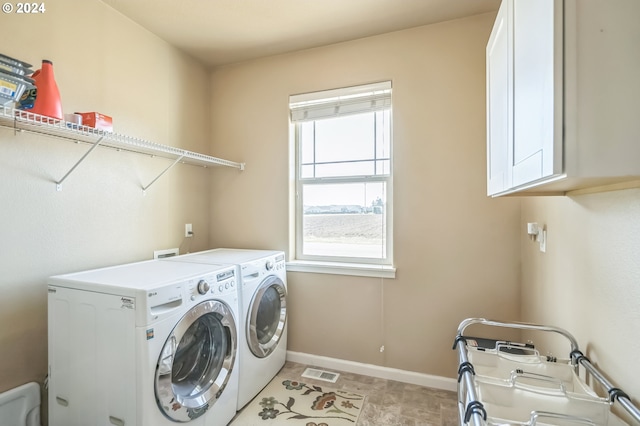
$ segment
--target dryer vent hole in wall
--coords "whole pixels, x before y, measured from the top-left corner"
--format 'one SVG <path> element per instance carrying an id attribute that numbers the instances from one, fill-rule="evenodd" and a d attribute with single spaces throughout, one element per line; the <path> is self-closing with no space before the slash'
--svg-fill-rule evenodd
<path id="1" fill-rule="evenodd" d="M 303 372 L 302 377 L 305 377 L 325 381 L 333 383 L 337 383 L 336 382 L 340 374 L 327 371 L 310 368 L 308 368 Z"/>
<path id="2" fill-rule="evenodd" d="M 173 249 L 155 250 L 154 253 L 154 259 L 161 259 L 176 256 L 180 255 L 179 254 L 179 248 L 171 248 Z"/>

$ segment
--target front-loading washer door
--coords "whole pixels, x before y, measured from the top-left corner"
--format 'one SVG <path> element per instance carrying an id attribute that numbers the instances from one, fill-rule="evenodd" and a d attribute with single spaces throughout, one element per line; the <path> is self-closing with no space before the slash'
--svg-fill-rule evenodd
<path id="1" fill-rule="evenodd" d="M 187 312 L 175 326 L 164 345 L 157 363 L 155 377 L 155 393 L 158 406 L 169 419 L 176 422 L 188 422 L 202 415 L 215 403 L 227 384 L 235 365 L 237 342 L 236 324 L 231 309 L 223 301 L 211 300 L 197 305 Z"/>
<path id="2" fill-rule="evenodd" d="M 286 304 L 286 289 L 284 284 L 280 278 L 272 275 L 263 280 L 255 292 L 249 306 L 247 317 L 247 321 L 246 336 L 248 345 L 252 353 L 257 357 L 262 358 L 266 357 L 276 349 L 285 328 L 287 315 Z"/>

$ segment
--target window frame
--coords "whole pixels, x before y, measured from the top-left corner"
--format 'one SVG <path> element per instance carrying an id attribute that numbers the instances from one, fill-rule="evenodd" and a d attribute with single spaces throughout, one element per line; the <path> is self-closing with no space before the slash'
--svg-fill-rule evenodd
<path id="1" fill-rule="evenodd" d="M 323 118 L 308 120 L 289 121 L 292 127 L 293 159 L 292 163 L 294 198 L 292 207 L 293 221 L 291 229 L 294 234 L 291 253 L 296 255 L 288 267 L 291 270 L 318 272 L 318 266 L 326 267 L 333 273 L 352 275 L 395 277 L 395 270 L 393 263 L 393 127 L 393 113 L 392 104 L 382 108 L 372 108 L 368 111 L 361 112 L 375 112 L 388 109 L 389 127 L 389 173 L 382 175 L 363 175 L 332 177 L 302 177 L 302 167 L 303 163 L 301 141 L 301 128 L 304 121 L 317 121 L 327 119 Z M 359 183 L 375 183 L 380 182 L 385 183 L 385 248 L 386 256 L 382 258 L 311 255 L 303 253 L 304 230 L 303 225 L 304 211 L 302 192 L 304 185 L 340 184 Z M 310 269 L 296 269 L 295 265 L 313 265 Z M 379 136 L 375 129 L 376 123 L 374 121 L 374 139 Z M 371 160 L 375 161 L 375 155 Z"/>

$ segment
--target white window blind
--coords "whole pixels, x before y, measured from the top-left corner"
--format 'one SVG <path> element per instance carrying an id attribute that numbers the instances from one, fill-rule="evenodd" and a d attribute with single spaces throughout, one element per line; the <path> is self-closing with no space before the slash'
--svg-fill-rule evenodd
<path id="1" fill-rule="evenodd" d="M 290 96 L 291 122 L 298 122 L 311 121 L 326 118 L 330 118 L 391 108 L 391 81 L 364 85 L 303 94 Z"/>

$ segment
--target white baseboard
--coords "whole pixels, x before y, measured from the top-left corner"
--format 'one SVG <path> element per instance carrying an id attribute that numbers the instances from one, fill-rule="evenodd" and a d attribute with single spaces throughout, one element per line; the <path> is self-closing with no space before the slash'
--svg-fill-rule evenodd
<path id="1" fill-rule="evenodd" d="M 342 371 L 346 372 L 402 382 L 449 391 L 457 391 L 457 383 L 455 379 L 437 376 L 397 369 L 333 358 L 303 353 L 297 352 L 287 351 L 286 359 L 289 361 L 307 365 Z"/>

